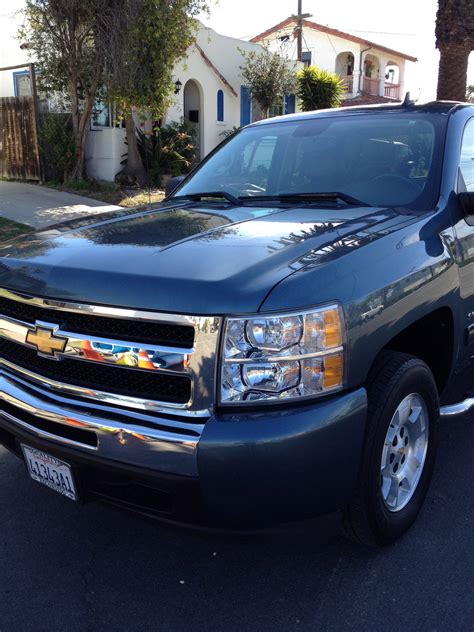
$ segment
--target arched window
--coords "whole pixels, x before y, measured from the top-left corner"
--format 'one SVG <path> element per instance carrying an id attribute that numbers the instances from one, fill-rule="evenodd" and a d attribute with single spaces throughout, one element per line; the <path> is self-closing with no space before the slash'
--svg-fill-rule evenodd
<path id="1" fill-rule="evenodd" d="M 222 122 L 224 121 L 224 94 L 222 90 L 217 91 L 217 121 Z"/>

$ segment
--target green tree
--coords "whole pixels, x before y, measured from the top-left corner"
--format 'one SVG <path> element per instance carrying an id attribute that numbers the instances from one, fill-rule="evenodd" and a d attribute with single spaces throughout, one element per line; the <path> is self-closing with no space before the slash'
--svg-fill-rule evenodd
<path id="1" fill-rule="evenodd" d="M 108 97 L 121 110 L 126 122 L 128 151 L 127 165 L 124 170 L 125 175 L 136 178 L 141 184 L 145 179 L 145 173 L 137 143 L 136 129 L 133 115 L 140 117 L 150 116 L 154 121 L 160 119 L 164 114 L 171 101 L 171 97 L 174 87 L 172 74 L 175 64 L 185 56 L 188 49 L 195 39 L 197 24 L 195 16 L 209 8 L 208 0 L 118 0 L 122 5 L 121 11 L 117 12 L 110 16 L 110 23 L 108 28 L 109 40 L 106 59 Z"/>
<path id="2" fill-rule="evenodd" d="M 298 86 L 297 94 L 302 106 L 303 111 L 309 111 L 337 107 L 339 107 L 346 92 L 346 88 L 342 80 L 336 75 L 327 71 L 319 69 L 315 66 L 309 66 L 297 72 Z"/>
<path id="3" fill-rule="evenodd" d="M 247 52 L 241 51 L 245 61 L 241 69 L 243 78 L 249 89 L 252 96 L 260 106 L 264 114 L 268 118 L 273 107 L 282 103 L 285 95 L 293 93 L 296 87 L 295 64 L 291 64 L 289 60 L 267 50 L 263 48 L 262 52 L 253 51 Z"/>
<path id="4" fill-rule="evenodd" d="M 436 21 L 436 46 L 440 52 L 440 57 L 437 95 L 438 99 L 461 101 L 465 101 L 467 78 L 468 62 L 470 53 L 474 48 L 474 14 L 472 0 L 438 0 L 438 9 Z"/>
<path id="5" fill-rule="evenodd" d="M 28 49 L 32 58 L 37 64 L 41 71 L 37 78 L 42 91 L 50 94 L 55 92 L 66 93 L 69 97 L 76 158 L 75 164 L 69 175 L 70 179 L 82 179 L 84 174 L 84 163 L 85 143 L 89 125 L 89 121 L 98 88 L 104 80 L 105 42 L 106 38 L 102 36 L 108 13 L 115 10 L 115 0 L 105 3 L 98 0 L 26 0 L 26 5 L 23 11 L 24 23 L 18 34 L 19 39 L 28 42 Z"/>
<path id="6" fill-rule="evenodd" d="M 92 109 L 99 94 L 105 91 L 109 100 L 114 101 L 121 110 L 126 121 L 128 148 L 127 173 L 144 182 L 144 174 L 136 139 L 135 126 L 132 116 L 133 111 L 144 116 L 145 112 L 157 120 L 162 116 L 168 104 L 172 88 L 172 71 L 176 62 L 184 56 L 195 35 L 196 22 L 194 18 L 198 13 L 208 10 L 208 0 L 87 0 L 26 0 L 24 27 L 20 29 L 19 38 L 28 42 L 28 49 L 41 70 L 39 77 L 41 87 L 46 93 L 67 92 L 71 105 L 76 163 L 70 175 L 71 179 L 83 179 L 85 145 Z"/>
<path id="7" fill-rule="evenodd" d="M 474 84 L 472 84 L 467 86 L 466 97 L 466 101 L 472 103 L 474 103 Z"/>

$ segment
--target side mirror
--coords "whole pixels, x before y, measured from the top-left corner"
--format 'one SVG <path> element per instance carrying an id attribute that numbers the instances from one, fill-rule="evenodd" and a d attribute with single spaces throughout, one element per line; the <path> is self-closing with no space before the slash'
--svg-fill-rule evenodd
<path id="1" fill-rule="evenodd" d="M 169 199 L 170 196 L 178 187 L 184 180 L 186 176 L 175 176 L 177 177 L 173 177 L 168 180 L 165 186 L 165 197 Z"/>
<path id="2" fill-rule="evenodd" d="M 466 223 L 471 226 L 474 226 L 474 192 L 461 192 L 457 195 Z"/>

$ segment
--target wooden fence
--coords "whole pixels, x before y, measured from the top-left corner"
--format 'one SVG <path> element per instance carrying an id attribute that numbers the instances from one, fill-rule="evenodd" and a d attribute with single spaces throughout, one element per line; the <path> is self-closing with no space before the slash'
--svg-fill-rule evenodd
<path id="1" fill-rule="evenodd" d="M 25 96 L 21 97 L 6 97 L 0 98 L 0 176 L 17 179 L 34 180 L 40 181 L 41 177 L 38 135 L 33 97 Z"/>

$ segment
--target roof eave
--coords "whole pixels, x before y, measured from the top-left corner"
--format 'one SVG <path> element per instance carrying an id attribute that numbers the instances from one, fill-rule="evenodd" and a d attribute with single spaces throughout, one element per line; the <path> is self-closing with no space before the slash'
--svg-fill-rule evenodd
<path id="1" fill-rule="evenodd" d="M 365 46 L 388 53 L 397 57 L 416 63 L 419 60 L 415 57 L 362 38 L 352 35 L 348 33 L 307 20 L 304 20 L 302 25 L 308 28 L 336 36 Z M 297 22 L 295 17 L 290 17 L 264 32 L 249 40 L 257 44 L 269 36 Z"/>

